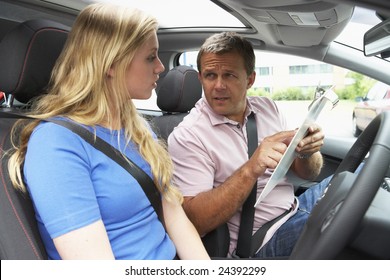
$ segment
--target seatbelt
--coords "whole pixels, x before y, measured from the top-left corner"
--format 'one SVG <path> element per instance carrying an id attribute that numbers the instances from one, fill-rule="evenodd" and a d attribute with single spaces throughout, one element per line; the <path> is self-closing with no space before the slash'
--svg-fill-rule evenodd
<path id="1" fill-rule="evenodd" d="M 93 147 L 100 151 L 117 163 L 134 177 L 138 181 L 150 202 L 160 221 L 165 228 L 161 198 L 160 194 L 155 185 L 151 177 L 147 174 L 133 162 L 128 158 L 129 162 L 121 155 L 119 151 L 105 141 L 94 134 L 82 126 L 69 121 L 54 119 L 46 120 L 47 121 L 53 122 L 66 128 L 77 134 Z M 0 117 L 11 118 L 23 118 L 28 119 L 30 118 L 22 113 L 9 112 L 5 111 L 0 111 Z"/>
<path id="2" fill-rule="evenodd" d="M 281 215 L 268 222 L 261 227 L 252 236 L 255 210 L 254 204 L 255 206 L 257 191 L 257 181 L 256 181 L 247 199 L 244 203 L 242 208 L 240 225 L 235 256 L 242 258 L 249 258 L 253 257 L 261 245 L 266 234 L 270 227 L 289 213 L 291 212 L 292 208 L 286 211 Z M 248 142 L 248 160 L 252 155 L 258 146 L 257 129 L 256 122 L 254 113 L 252 112 L 248 117 L 247 125 L 246 126 Z"/>
<path id="3" fill-rule="evenodd" d="M 95 148 L 103 153 L 117 163 L 134 177 L 138 181 L 154 209 L 160 221 L 165 228 L 161 198 L 160 194 L 151 177 L 148 175 L 132 161 L 127 156 L 127 160 L 122 156 L 120 152 L 111 145 L 82 126 L 69 121 L 53 119 L 48 120 L 49 121 L 57 124 L 67 128 L 81 137 L 88 143 Z"/>
<path id="4" fill-rule="evenodd" d="M 290 209 L 285 211 L 284 213 L 270 221 L 269 221 L 257 230 L 255 234 L 252 236 L 251 247 L 250 256 L 252 256 L 253 257 L 263 242 L 263 240 L 267 232 L 271 227 L 273 225 L 280 220 L 285 216 L 293 210 L 292 206 Z"/>
<path id="5" fill-rule="evenodd" d="M 237 244 L 236 255 L 241 258 L 247 258 L 252 256 L 251 251 L 253 224 L 255 209 L 254 204 L 255 206 L 257 191 L 257 181 L 256 181 L 248 197 L 242 206 L 241 219 L 238 237 Z M 252 155 L 258 145 L 257 128 L 256 123 L 255 116 L 252 111 L 248 118 L 246 126 L 248 145 L 248 160 Z"/>

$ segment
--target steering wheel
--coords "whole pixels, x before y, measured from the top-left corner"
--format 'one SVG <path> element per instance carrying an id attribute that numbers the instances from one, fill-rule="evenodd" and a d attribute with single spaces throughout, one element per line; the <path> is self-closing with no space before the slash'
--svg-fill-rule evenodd
<path id="1" fill-rule="evenodd" d="M 361 221 L 377 192 L 390 165 L 390 110 L 380 114 L 375 118 L 357 139 L 337 169 L 331 181 L 330 181 L 325 194 L 313 209 L 297 242 L 289 259 L 335 259 L 336 257 L 346 245 Z M 369 156 L 358 175 L 353 173 L 369 152 Z"/>

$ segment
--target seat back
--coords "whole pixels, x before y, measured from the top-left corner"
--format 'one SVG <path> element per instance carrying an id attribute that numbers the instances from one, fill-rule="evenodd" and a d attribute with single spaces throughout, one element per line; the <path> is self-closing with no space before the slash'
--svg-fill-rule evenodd
<path id="1" fill-rule="evenodd" d="M 194 106 L 197 101 L 202 97 L 202 87 L 198 77 L 198 72 L 191 67 L 182 65 L 173 68 L 166 74 L 158 91 L 157 92 L 157 105 L 163 112 L 162 116 L 155 117 L 152 121 L 153 128 L 154 128 L 157 135 L 166 140 L 175 127 L 179 124 Z"/>
<path id="2" fill-rule="evenodd" d="M 30 199 L 28 195 L 15 190 L 10 181 L 7 168 L 8 158 L 4 151 L 8 150 L 11 147 L 9 133 L 15 119 L 0 119 L 0 156 L 1 158 L 0 175 L 0 256 L 1 260 L 12 259 L 10 260 L 23 259 L 46 259 L 47 255 L 40 237 L 36 223 L 34 210 Z"/>
<path id="3" fill-rule="evenodd" d="M 22 23 L 6 35 L 0 43 L 0 91 L 5 92 L 9 100 L 15 99 L 22 103 L 26 103 L 36 96 L 42 93 L 49 81 L 52 68 L 62 49 L 68 34 L 69 28 L 58 23 L 46 20 L 33 20 Z M 13 260 L 20 259 L 46 259 L 47 255 L 37 227 L 33 205 L 28 195 L 18 191 L 12 186 L 8 172 L 8 156 L 6 152 L 11 148 L 10 136 L 12 126 L 18 119 L 9 117 L 7 113 L 16 111 L 11 102 L 7 102 L 6 106 L 0 109 L 0 156 L 1 160 L 0 171 L 0 256 L 2 260 L 9 259 Z"/>

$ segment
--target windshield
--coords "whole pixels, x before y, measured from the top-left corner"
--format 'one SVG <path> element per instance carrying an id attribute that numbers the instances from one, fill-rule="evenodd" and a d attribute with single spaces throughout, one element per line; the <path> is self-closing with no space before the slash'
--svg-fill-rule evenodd
<path id="1" fill-rule="evenodd" d="M 363 41 L 364 33 L 377 24 L 381 22 L 379 18 L 376 15 L 374 11 L 370 10 L 364 8 L 356 7 L 354 11 L 353 15 L 350 21 L 346 26 L 342 32 L 335 40 L 336 41 L 345 45 L 347 45 L 363 51 Z"/>

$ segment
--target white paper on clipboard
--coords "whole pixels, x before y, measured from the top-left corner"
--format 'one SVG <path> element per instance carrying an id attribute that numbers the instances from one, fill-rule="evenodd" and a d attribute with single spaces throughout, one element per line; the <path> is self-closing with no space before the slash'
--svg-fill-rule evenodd
<path id="1" fill-rule="evenodd" d="M 257 206 L 272 189 L 283 179 L 290 167 L 295 158 L 295 152 L 296 148 L 299 143 L 305 136 L 310 125 L 314 123 L 322 110 L 325 106 L 327 102 L 331 102 L 333 107 L 332 108 L 336 106 L 339 100 L 337 95 L 331 88 L 325 92 L 322 96 L 315 100 L 309 107 L 309 111 L 304 121 L 293 138 L 281 159 L 263 190 L 257 200 L 254 206 Z"/>

